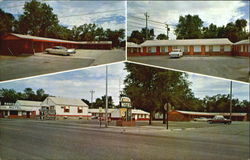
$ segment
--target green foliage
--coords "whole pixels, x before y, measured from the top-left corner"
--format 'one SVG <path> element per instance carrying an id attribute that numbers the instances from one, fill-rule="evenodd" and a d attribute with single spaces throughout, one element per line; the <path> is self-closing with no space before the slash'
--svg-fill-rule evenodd
<path id="1" fill-rule="evenodd" d="M 1 102 L 4 103 L 14 103 L 18 100 L 25 100 L 38 101 L 42 101 L 48 97 L 49 95 L 48 93 L 47 95 L 43 89 L 37 89 L 35 93 L 32 89 L 33 88 L 25 88 L 23 92 L 16 92 L 15 90 L 11 89 L 6 89 L 2 88 L 1 90 L 0 88 L 1 98 Z"/>
<path id="2" fill-rule="evenodd" d="M 168 40 L 169 38 L 167 35 L 163 34 L 159 34 L 156 39 L 159 40 Z"/>
<path id="3" fill-rule="evenodd" d="M 180 16 L 179 18 L 179 22 L 176 27 L 175 34 L 176 32 L 177 39 L 195 39 L 202 38 L 202 34 L 201 29 L 202 29 L 203 21 L 198 17 L 200 16 L 196 15 L 193 16 L 189 14 L 185 16 Z"/>
<path id="4" fill-rule="evenodd" d="M 96 98 L 96 100 L 97 101 L 93 102 L 93 108 L 99 108 L 100 107 L 105 108 L 106 104 L 106 96 L 105 95 L 100 98 Z M 108 96 L 108 108 L 114 108 L 114 103 L 112 97 L 113 96 Z"/>
<path id="5" fill-rule="evenodd" d="M 14 28 L 13 28 L 15 24 L 15 20 L 14 16 L 10 14 L 5 12 L 1 9 L 0 10 L 0 20 L 1 18 L 0 23 L 0 35 L 4 35 L 3 34 L 8 32 L 12 32 Z"/>
<path id="6" fill-rule="evenodd" d="M 128 37 L 128 41 L 131 42 L 133 42 L 139 44 L 144 43 L 142 42 L 146 41 L 146 28 L 142 28 L 141 31 L 136 30 L 131 33 L 130 37 Z M 148 36 L 149 34 L 148 38 L 149 40 L 153 40 L 155 36 L 154 33 L 154 29 L 148 29 Z"/>
<path id="7" fill-rule="evenodd" d="M 132 106 L 136 108 L 142 109 L 149 112 L 152 114 L 157 111 L 165 113 L 164 108 L 164 103 L 170 103 L 175 109 L 196 110 L 201 102 L 197 101 L 189 87 L 190 83 L 187 80 L 187 75 L 183 73 L 166 70 L 150 67 L 139 65 L 134 64 L 126 63 L 126 69 L 129 73 L 124 81 L 125 83 L 124 93 L 130 98 L 132 102 Z"/>
<path id="8" fill-rule="evenodd" d="M 249 35 L 246 30 L 247 22 L 245 19 L 238 19 L 234 22 L 229 23 L 225 26 L 218 27 L 212 23 L 207 27 L 203 27 L 203 22 L 199 17 L 198 15 L 193 15 L 195 16 L 189 15 L 184 16 L 186 17 L 180 16 L 179 18 L 179 22 L 175 31 L 176 36 L 177 34 L 177 39 L 184 39 L 205 38 L 228 38 L 230 41 L 235 42 L 246 39 Z"/>
<path id="9" fill-rule="evenodd" d="M 35 36 L 39 36 L 60 39 L 78 41 L 112 41 L 113 47 L 119 47 L 124 46 L 125 29 L 114 30 L 108 29 L 105 30 L 101 27 L 94 24 L 84 24 L 79 26 L 75 26 L 71 29 L 68 28 L 59 24 L 59 21 L 57 15 L 53 13 L 53 9 L 48 4 L 40 2 L 36 0 L 33 0 L 25 3 L 24 8 L 24 12 L 19 18 L 16 23 L 14 18 L 11 14 L 3 12 L 4 11 L 0 10 L 0 15 L 1 19 L 0 24 L 0 34 L 11 32 L 16 32 L 22 34 L 29 34 Z"/>
<path id="10" fill-rule="evenodd" d="M 211 96 L 212 97 L 207 96 L 203 99 L 204 103 L 204 111 L 211 112 L 230 112 L 230 96 L 228 95 L 222 94 L 224 95 L 218 94 L 217 95 Z M 249 112 L 250 106 L 250 102 L 245 100 L 241 101 L 240 102 L 237 98 L 233 98 L 232 101 L 232 111 L 235 112 L 242 112 L 246 113 Z"/>
<path id="11" fill-rule="evenodd" d="M 48 4 L 39 2 L 35 0 L 33 0 L 29 2 L 26 2 L 23 9 L 24 9 L 24 13 L 19 17 L 18 29 L 17 29 L 19 33 L 26 34 L 30 34 L 36 36 L 47 36 L 49 31 L 51 27 L 54 27 L 59 24 L 58 23 L 59 21 L 57 17 L 58 16 L 53 13 L 53 10 Z"/>

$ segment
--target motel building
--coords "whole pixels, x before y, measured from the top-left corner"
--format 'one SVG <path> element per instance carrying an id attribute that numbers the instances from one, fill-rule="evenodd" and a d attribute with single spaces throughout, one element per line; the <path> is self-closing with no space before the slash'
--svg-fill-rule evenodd
<path id="1" fill-rule="evenodd" d="M 125 114 L 126 109 L 124 108 L 118 108 L 116 109 L 108 109 L 107 114 L 108 112 L 108 117 L 112 120 L 121 120 L 122 118 Z M 135 120 L 149 120 L 149 113 L 139 109 L 132 109 L 132 118 Z M 99 109 L 89 109 L 89 114 L 91 114 L 93 118 L 104 117 L 105 117 L 105 109 L 101 108 Z"/>
<path id="2" fill-rule="evenodd" d="M 63 46 L 67 48 L 84 49 L 93 49 L 108 50 L 112 49 L 112 41 L 71 41 L 59 39 L 50 38 L 42 37 L 27 35 L 17 34 L 13 33 L 9 33 L 0 37 L 0 55 L 13 55 L 28 54 L 32 55 L 36 53 L 43 52 L 44 52 L 46 48 L 50 48 L 54 46 Z"/>
<path id="3" fill-rule="evenodd" d="M 88 112 L 88 111 L 89 106 L 80 99 L 69 98 L 59 97 L 47 97 L 41 104 L 41 110 L 44 110 L 53 111 L 54 115 L 50 115 L 55 117 L 55 119 L 87 119 L 91 117 L 91 116 Z"/>
<path id="4" fill-rule="evenodd" d="M 141 52 L 141 46 L 135 43 L 131 42 L 127 42 L 127 54 L 131 56 L 134 56 L 139 55 L 137 54 Z"/>
<path id="5" fill-rule="evenodd" d="M 231 55 L 232 47 L 233 43 L 226 38 L 218 38 L 214 39 L 196 39 L 176 40 L 148 40 L 141 44 L 142 50 L 141 55 L 165 55 L 172 51 L 174 49 L 181 49 L 184 55 Z"/>
<path id="6" fill-rule="evenodd" d="M 142 120 L 149 120 L 149 115 L 151 115 L 147 112 L 139 109 L 132 109 L 132 119 L 139 121 Z M 121 108 L 117 109 L 111 113 L 111 119 L 114 120 L 119 120 L 123 119 L 124 115 L 125 117 L 126 108 Z"/>
<path id="7" fill-rule="evenodd" d="M 238 41 L 240 42 L 235 43 L 233 48 L 234 52 L 235 55 L 244 56 L 250 56 L 250 39 L 245 39 L 247 40 Z"/>
<path id="8" fill-rule="evenodd" d="M 221 113 L 207 112 L 203 112 L 185 111 L 177 110 L 173 110 L 168 113 L 169 117 L 169 121 L 191 121 L 195 119 L 193 118 L 198 118 L 203 117 L 208 118 L 212 118 L 217 115 L 221 115 L 228 119 L 230 118 L 230 113 Z M 232 120 L 235 121 L 247 121 L 247 113 L 232 113 Z M 158 113 L 155 115 L 155 119 L 159 119 L 158 120 L 163 118 L 162 114 Z"/>
<path id="9" fill-rule="evenodd" d="M 37 101 L 18 100 L 17 100 L 16 103 L 11 105 L 12 104 L 1 105 L 0 108 L 0 118 L 29 118 L 34 119 L 39 116 L 39 111 L 41 102 Z"/>

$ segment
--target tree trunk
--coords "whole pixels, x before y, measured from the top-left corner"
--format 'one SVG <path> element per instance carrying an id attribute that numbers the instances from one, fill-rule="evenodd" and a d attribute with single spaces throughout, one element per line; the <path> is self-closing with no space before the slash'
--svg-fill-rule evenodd
<path id="1" fill-rule="evenodd" d="M 166 124 L 166 112 L 164 108 L 162 112 L 163 112 L 163 124 Z"/>
<path id="2" fill-rule="evenodd" d="M 149 125 L 152 125 L 152 121 L 153 113 L 152 111 L 150 112 Z"/>

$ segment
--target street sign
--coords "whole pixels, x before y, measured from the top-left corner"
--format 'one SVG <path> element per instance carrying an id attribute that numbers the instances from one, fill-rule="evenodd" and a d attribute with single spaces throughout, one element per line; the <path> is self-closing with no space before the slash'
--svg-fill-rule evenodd
<path id="1" fill-rule="evenodd" d="M 165 111 L 171 111 L 172 109 L 172 107 L 170 103 L 165 103 L 164 108 Z"/>

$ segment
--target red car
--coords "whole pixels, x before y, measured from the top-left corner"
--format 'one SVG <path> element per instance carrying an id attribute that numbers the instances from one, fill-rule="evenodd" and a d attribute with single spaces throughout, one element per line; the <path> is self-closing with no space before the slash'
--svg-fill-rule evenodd
<path id="1" fill-rule="evenodd" d="M 233 122 L 229 119 L 223 118 L 225 117 L 221 115 L 217 115 L 212 119 L 208 120 L 208 122 L 209 124 L 218 123 L 231 124 Z"/>

